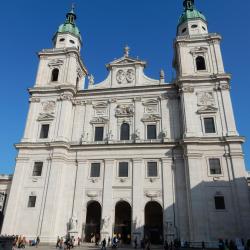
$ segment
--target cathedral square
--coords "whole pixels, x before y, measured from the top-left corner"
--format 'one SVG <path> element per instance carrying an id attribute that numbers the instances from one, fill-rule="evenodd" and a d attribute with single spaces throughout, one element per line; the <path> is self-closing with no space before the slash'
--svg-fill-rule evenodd
<path id="1" fill-rule="evenodd" d="M 41 244 L 56 244 L 58 237 L 80 239 L 84 242 L 89 242 L 117 237 L 122 244 L 128 245 L 145 240 L 154 245 L 161 245 L 165 242 L 172 242 L 176 239 L 181 242 L 206 242 L 207 247 L 215 247 L 219 239 L 250 239 L 250 213 L 249 190 L 250 180 L 245 167 L 242 145 L 246 139 L 237 132 L 230 94 L 230 85 L 231 75 L 225 72 L 220 46 L 221 34 L 209 32 L 206 17 L 195 6 L 194 0 L 183 1 L 184 10 L 177 24 L 177 33 L 173 45 L 174 54 L 173 65 L 176 72 L 176 78 L 170 82 L 165 82 L 165 72 L 161 71 L 158 79 L 151 79 L 143 73 L 148 62 L 132 56 L 133 50 L 126 46 L 121 51 L 121 57 L 107 64 L 108 77 L 98 84 L 92 76 L 80 56 L 83 41 L 79 29 L 76 25 L 76 14 L 74 8 L 66 15 L 66 20 L 58 29 L 53 38 L 54 47 L 38 52 L 39 64 L 35 84 L 28 90 L 30 95 L 30 105 L 23 137 L 16 147 L 18 151 L 14 176 L 0 176 L 1 206 L 0 229 L 2 235 L 20 235 L 31 241 L 39 237 Z M 83 83 L 88 80 L 88 87 Z"/>

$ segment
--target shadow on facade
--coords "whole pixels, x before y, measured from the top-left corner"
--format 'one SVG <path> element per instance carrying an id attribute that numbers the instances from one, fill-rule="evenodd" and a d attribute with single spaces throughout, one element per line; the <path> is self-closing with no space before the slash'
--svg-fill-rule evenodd
<path id="1" fill-rule="evenodd" d="M 239 238 L 250 239 L 250 205 L 247 181 L 245 178 L 234 179 L 234 181 L 221 181 L 219 177 L 215 177 L 212 182 L 203 182 L 188 190 L 179 189 L 177 184 L 174 191 L 175 202 L 163 211 L 161 204 L 156 200 L 152 199 L 147 202 L 144 208 L 144 214 L 145 224 L 142 226 L 138 226 L 138 221 L 132 219 L 133 210 L 127 202 L 121 201 L 116 204 L 114 221 L 112 234 L 107 237 L 119 236 L 124 244 L 134 243 L 136 237 L 139 246 L 141 239 L 149 239 L 152 244 L 163 244 L 164 240 L 171 242 L 177 239 L 183 242 L 195 242 L 198 244 L 203 241 L 209 243 L 212 247 L 216 246 L 219 238 L 231 240 Z M 102 228 L 105 222 L 101 221 L 92 221 L 97 227 L 101 235 Z M 85 227 L 85 240 L 89 241 L 89 235 L 93 232 Z M 91 219 L 87 216 L 87 225 L 91 225 Z M 96 220 L 97 218 L 93 212 L 92 218 Z M 188 185 L 191 185 L 189 181 Z"/>

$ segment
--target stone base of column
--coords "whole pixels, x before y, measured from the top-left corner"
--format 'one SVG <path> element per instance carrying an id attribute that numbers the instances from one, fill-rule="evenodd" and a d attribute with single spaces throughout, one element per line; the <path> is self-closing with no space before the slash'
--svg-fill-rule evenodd
<path id="1" fill-rule="evenodd" d="M 78 231 L 74 230 L 70 230 L 69 233 L 70 238 L 73 237 L 76 239 L 77 239 L 78 235 Z"/>

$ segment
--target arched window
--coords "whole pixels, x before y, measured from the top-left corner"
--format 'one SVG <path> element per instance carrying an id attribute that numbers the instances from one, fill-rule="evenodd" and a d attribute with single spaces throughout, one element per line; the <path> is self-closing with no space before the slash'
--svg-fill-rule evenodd
<path id="1" fill-rule="evenodd" d="M 120 136 L 120 140 L 129 140 L 130 136 L 130 127 L 128 123 L 123 123 L 121 126 Z"/>
<path id="2" fill-rule="evenodd" d="M 204 57 L 200 56 L 199 55 L 196 59 L 196 67 L 198 71 L 202 70 L 206 70 L 206 66 Z"/>
<path id="3" fill-rule="evenodd" d="M 59 69 L 55 68 L 54 70 L 53 68 L 51 79 L 52 82 L 54 82 L 58 81 L 59 71 Z"/>

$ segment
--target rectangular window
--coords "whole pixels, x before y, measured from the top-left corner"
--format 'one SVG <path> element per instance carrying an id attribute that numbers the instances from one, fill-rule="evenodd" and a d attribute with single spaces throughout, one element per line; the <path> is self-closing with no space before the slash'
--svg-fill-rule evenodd
<path id="1" fill-rule="evenodd" d="M 32 176 L 41 176 L 42 174 L 43 162 L 35 162 L 34 165 L 33 172 Z"/>
<path id="2" fill-rule="evenodd" d="M 43 139 L 48 138 L 49 130 L 49 124 L 42 124 L 40 134 L 40 138 Z"/>
<path id="3" fill-rule="evenodd" d="M 121 177 L 128 177 L 128 162 L 119 162 L 119 167 L 118 176 Z"/>
<path id="4" fill-rule="evenodd" d="M 214 118 L 204 118 L 204 123 L 205 133 L 215 133 L 216 131 L 215 132 L 215 127 Z"/>
<path id="5" fill-rule="evenodd" d="M 95 127 L 95 141 L 103 141 L 103 139 L 104 127 Z"/>
<path id="6" fill-rule="evenodd" d="M 147 125 L 147 139 L 156 139 L 156 125 Z"/>
<path id="7" fill-rule="evenodd" d="M 216 196 L 214 197 L 215 203 L 215 209 L 218 210 L 225 210 L 225 201 L 223 196 Z"/>
<path id="8" fill-rule="evenodd" d="M 28 207 L 30 208 L 35 207 L 36 203 L 36 196 L 29 196 Z"/>
<path id="9" fill-rule="evenodd" d="M 210 174 L 213 175 L 218 175 L 222 174 L 221 166 L 220 163 L 220 159 L 214 158 L 213 159 L 209 159 Z"/>
<path id="10" fill-rule="evenodd" d="M 91 167 L 90 177 L 100 177 L 100 163 L 93 163 L 92 162 Z"/>
<path id="11" fill-rule="evenodd" d="M 147 165 L 147 176 L 150 177 L 157 177 L 158 175 L 157 166 L 157 162 L 148 162 Z"/>

